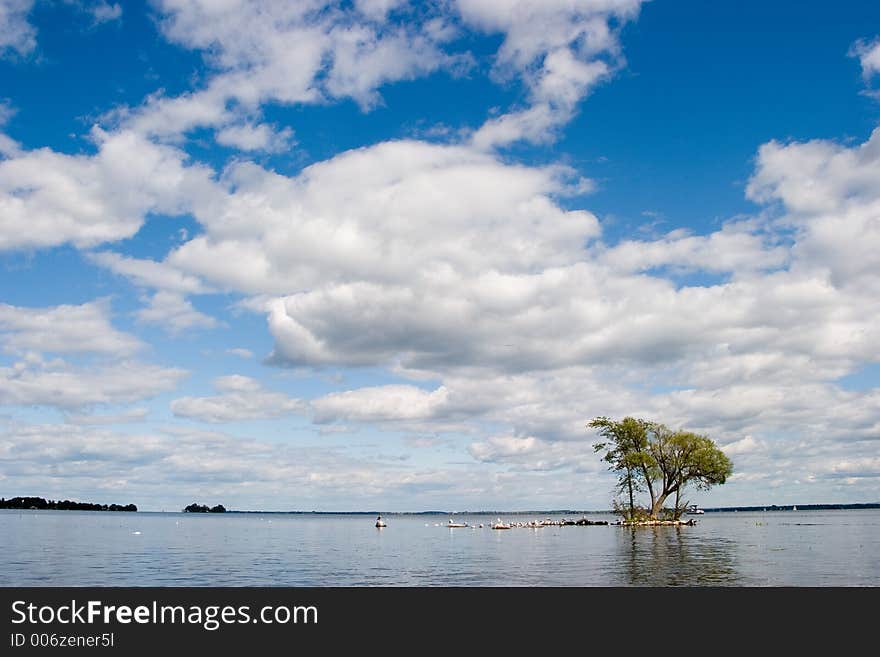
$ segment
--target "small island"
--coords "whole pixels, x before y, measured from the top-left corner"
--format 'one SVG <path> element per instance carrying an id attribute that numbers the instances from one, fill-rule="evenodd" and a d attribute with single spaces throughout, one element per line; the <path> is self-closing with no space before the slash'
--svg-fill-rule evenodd
<path id="1" fill-rule="evenodd" d="M 225 507 L 220 504 L 210 507 L 196 503 L 192 503 L 184 508 L 182 512 L 193 513 L 225 513 L 226 511 Z"/>
<path id="2" fill-rule="evenodd" d="M 122 505 L 116 504 L 102 504 L 72 501 L 68 500 L 59 501 L 49 500 L 39 497 L 15 497 L 8 499 L 0 498 L 0 509 L 37 510 L 63 510 L 86 511 L 113 511 L 136 512 L 138 507 L 133 504 Z"/>
<path id="3" fill-rule="evenodd" d="M 707 436 L 684 430 L 673 430 L 661 423 L 627 416 L 618 422 L 602 415 L 589 422 L 587 427 L 596 431 L 601 440 L 593 445 L 594 449 L 618 476 L 616 491 L 624 499 L 616 498 L 612 501 L 614 511 L 623 518 L 619 524 L 628 526 L 693 525 L 697 522 L 692 519 L 685 521 L 680 518 L 693 507 L 683 496 L 686 488 L 690 485 L 705 492 L 714 486 L 724 484 L 733 472 L 733 464 L 713 440 Z M 648 492 L 650 500 L 647 505 L 637 504 L 635 494 Z M 671 507 L 665 506 L 668 500 L 674 501 Z"/>

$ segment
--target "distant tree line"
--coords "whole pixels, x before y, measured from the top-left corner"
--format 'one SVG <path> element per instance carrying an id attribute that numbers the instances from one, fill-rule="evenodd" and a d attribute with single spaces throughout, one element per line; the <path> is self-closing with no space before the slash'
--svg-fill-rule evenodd
<path id="1" fill-rule="evenodd" d="M 116 504 L 102 504 L 72 501 L 68 500 L 59 501 L 49 500 L 39 497 L 15 497 L 10 499 L 0 498 L 0 509 L 41 510 L 67 510 L 90 511 L 116 511 L 137 512 L 137 506 L 133 504 L 122 505 Z"/>
<path id="2" fill-rule="evenodd" d="M 209 507 L 206 505 L 201 505 L 197 503 L 192 503 L 184 508 L 182 512 L 195 513 L 225 513 L 226 509 L 223 505 L 219 504 L 213 507 Z"/>

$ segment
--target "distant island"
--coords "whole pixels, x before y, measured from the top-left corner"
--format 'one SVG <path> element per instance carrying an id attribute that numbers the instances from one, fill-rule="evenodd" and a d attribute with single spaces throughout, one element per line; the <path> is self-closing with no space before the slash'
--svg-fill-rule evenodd
<path id="1" fill-rule="evenodd" d="M 64 510 L 87 511 L 114 511 L 137 512 L 137 506 L 133 504 L 122 505 L 116 504 L 102 504 L 72 501 L 68 500 L 59 501 L 49 500 L 39 497 L 15 497 L 10 499 L 0 498 L 0 509 L 37 510 Z"/>
<path id="2" fill-rule="evenodd" d="M 780 505 L 738 506 L 711 508 L 705 508 L 704 512 L 751 512 L 805 510 L 843 510 L 876 509 L 880 508 L 880 502 L 876 503 L 827 503 Z"/>
<path id="3" fill-rule="evenodd" d="M 209 508 L 207 505 L 200 505 L 197 503 L 192 503 L 184 508 L 182 512 L 193 513 L 225 513 L 226 509 L 223 505 L 219 504 Z"/>

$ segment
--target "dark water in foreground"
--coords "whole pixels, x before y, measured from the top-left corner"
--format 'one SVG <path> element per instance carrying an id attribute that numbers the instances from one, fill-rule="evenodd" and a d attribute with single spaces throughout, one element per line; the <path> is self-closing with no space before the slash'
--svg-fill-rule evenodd
<path id="1" fill-rule="evenodd" d="M 458 514 L 456 520 L 487 524 L 485 529 L 447 529 L 444 516 L 387 516 L 388 527 L 380 531 L 373 527 L 374 517 L 361 515 L 197 514 L 30 511 L 0 511 L 0 586 L 114 585 L 119 586 L 586 586 L 666 585 L 803 586 L 880 585 L 880 510 L 704 514 L 696 527 L 625 528 L 613 526 L 521 528 L 495 532 L 487 527 L 492 517 Z M 505 516 L 506 520 L 529 520 L 533 517 Z"/>

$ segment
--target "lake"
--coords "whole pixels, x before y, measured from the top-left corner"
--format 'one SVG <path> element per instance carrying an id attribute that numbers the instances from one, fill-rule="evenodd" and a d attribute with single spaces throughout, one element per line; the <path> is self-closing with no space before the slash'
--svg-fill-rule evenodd
<path id="1" fill-rule="evenodd" d="M 725 512 L 703 514 L 695 527 L 624 528 L 617 526 L 570 526 L 500 531 L 487 528 L 495 515 L 456 514 L 455 521 L 486 524 L 483 529 L 446 529 L 447 515 L 386 515 L 387 528 L 376 529 L 371 515 L 336 515 L 135 513 L 1 510 L 0 515 L 0 585 L 5 586 L 527 586 L 880 586 L 880 510 L 825 511 Z M 504 515 L 505 521 L 532 520 L 535 516 Z M 591 514 L 588 518 L 614 520 L 611 515 Z"/>

